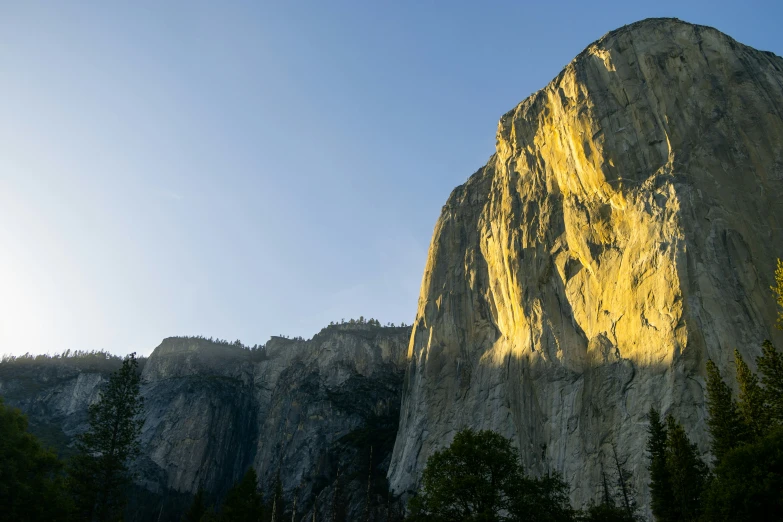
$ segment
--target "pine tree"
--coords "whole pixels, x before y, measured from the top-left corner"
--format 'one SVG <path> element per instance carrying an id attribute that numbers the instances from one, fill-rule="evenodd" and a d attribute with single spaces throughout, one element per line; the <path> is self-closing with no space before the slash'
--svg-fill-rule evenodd
<path id="1" fill-rule="evenodd" d="M 757 360 L 761 381 L 755 376 L 735 350 L 735 355 L 740 396 L 737 408 L 745 423 L 750 425 L 748 440 L 725 453 L 714 470 L 704 501 L 704 519 L 713 522 L 748 522 L 762 520 L 783 520 L 783 427 L 783 360 L 770 341 L 764 341 L 763 354 Z M 779 305 L 777 328 L 783 328 L 783 263 L 778 259 L 775 291 Z"/>
<path id="2" fill-rule="evenodd" d="M 650 478 L 651 510 L 657 522 L 673 522 L 677 520 L 672 509 L 672 502 L 673 494 L 671 480 L 667 466 L 666 452 L 668 435 L 666 427 L 662 421 L 657 410 L 651 408 L 649 412 L 650 424 L 648 428 L 648 434 L 647 449 L 650 461 L 649 468 Z"/>
<path id="3" fill-rule="evenodd" d="M 747 441 L 748 437 L 748 430 L 733 398 L 731 389 L 723 380 L 716 365 L 709 359 L 706 366 L 707 370 L 707 403 L 709 416 L 708 425 L 711 438 L 711 449 L 714 457 L 718 463 L 726 453 L 735 447 Z"/>
<path id="4" fill-rule="evenodd" d="M 775 521 L 783 520 L 783 451 L 783 429 L 772 429 L 765 437 L 754 442 L 740 446 L 729 452 L 715 469 L 708 492 L 704 501 L 705 515 L 704 519 L 713 522 L 742 522 Z"/>
<path id="5" fill-rule="evenodd" d="M 779 426 L 783 425 L 783 356 L 775 348 L 769 340 L 763 342 L 763 353 L 757 360 L 757 364 L 763 386 L 765 403 L 768 409 L 770 420 L 775 424 Z"/>
<path id="6" fill-rule="evenodd" d="M 770 426 L 768 411 L 764 405 L 764 393 L 759 384 L 757 376 L 753 373 L 744 361 L 739 352 L 735 349 L 735 360 L 737 376 L 737 380 L 739 387 L 739 395 L 738 408 L 745 425 L 749 428 L 751 439 L 756 439 L 761 437 L 766 433 Z"/>
<path id="7" fill-rule="evenodd" d="M 221 519 L 227 522 L 261 522 L 263 515 L 263 500 L 257 486 L 257 476 L 254 468 L 250 467 L 242 479 L 233 486 L 226 496 L 221 515 Z"/>
<path id="8" fill-rule="evenodd" d="M 697 446 L 690 442 L 683 427 L 669 413 L 667 417 L 666 460 L 666 466 L 671 482 L 671 502 L 675 516 L 674 520 L 685 522 L 698 521 L 701 515 L 701 499 L 705 489 L 708 472 L 707 467 L 699 457 Z"/>
<path id="9" fill-rule="evenodd" d="M 76 446 L 78 452 L 69 465 L 69 485 L 79 517 L 86 520 L 104 521 L 117 518 L 125 505 L 125 489 L 131 478 L 129 463 L 139 454 L 139 438 L 143 420 L 139 418 L 143 409 L 143 399 L 140 395 L 140 377 L 134 353 L 124 359 L 121 368 L 112 374 L 101 393 L 99 401 L 89 407 L 89 430 L 79 437 Z"/>

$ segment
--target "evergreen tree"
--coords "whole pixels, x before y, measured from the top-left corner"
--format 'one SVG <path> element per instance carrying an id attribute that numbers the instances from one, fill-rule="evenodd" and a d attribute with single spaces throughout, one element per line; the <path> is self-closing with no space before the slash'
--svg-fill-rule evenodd
<path id="1" fill-rule="evenodd" d="M 666 459 L 666 468 L 671 481 L 671 503 L 675 516 L 674 520 L 685 522 L 698 521 L 701 515 L 701 498 L 704 492 L 708 473 L 707 467 L 698 455 L 697 445 L 691 443 L 687 436 L 683 427 L 669 414 L 667 418 Z"/>
<path id="2" fill-rule="evenodd" d="M 667 465 L 667 428 L 661 420 L 660 414 L 652 407 L 649 412 L 650 424 L 648 428 L 648 434 L 647 449 L 650 461 L 649 466 L 650 480 L 651 510 L 657 522 L 673 522 L 677 520 L 672 503 L 673 493 L 671 479 Z"/>
<path id="3" fill-rule="evenodd" d="M 207 512 L 207 508 L 205 500 L 205 493 L 200 487 L 193 499 L 191 505 L 186 513 L 182 516 L 182 522 L 200 522 Z"/>
<path id="4" fill-rule="evenodd" d="M 705 520 L 712 522 L 740 522 L 777 521 L 783 520 L 783 429 L 777 427 L 764 437 L 755 442 L 738 447 L 727 453 L 714 471 L 714 477 L 705 498 Z"/>
<path id="5" fill-rule="evenodd" d="M 251 466 L 241 480 L 234 485 L 229 491 L 224 502 L 220 518 L 226 522 L 261 522 L 263 515 L 263 500 L 257 488 L 257 476 L 255 470 Z"/>
<path id="6" fill-rule="evenodd" d="M 769 413 L 770 420 L 778 426 L 783 426 L 783 356 L 777 351 L 770 341 L 766 340 L 763 344 L 763 353 L 757 360 L 757 364 L 763 386 L 765 403 Z"/>
<path id="7" fill-rule="evenodd" d="M 6 407 L 0 397 L 0 519 L 12 521 L 47 522 L 52 521 L 67 520 L 70 507 L 67 498 L 63 494 L 62 465 L 53 452 L 42 447 L 38 439 L 27 431 L 28 425 L 27 418 L 17 409 Z"/>
<path id="8" fill-rule="evenodd" d="M 143 422 L 140 418 L 144 402 L 140 394 L 140 377 L 135 354 L 131 354 L 123 360 L 121 368 L 113 373 L 101 392 L 99 401 L 89 407 L 89 430 L 79 437 L 76 446 L 78 452 L 69 465 L 69 487 L 75 500 L 78 517 L 84 520 L 101 522 L 118 518 L 125 503 L 125 489 L 131 478 L 129 463 L 138 455 L 140 430 Z"/>
<path id="9" fill-rule="evenodd" d="M 751 439 L 756 439 L 764 435 L 770 426 L 770 421 L 768 415 L 768 411 L 765 407 L 764 403 L 765 395 L 759 384 L 757 376 L 753 373 L 744 361 L 739 352 L 735 349 L 735 360 L 737 376 L 737 380 L 739 387 L 739 395 L 738 408 L 745 425 L 749 428 Z"/>
<path id="10" fill-rule="evenodd" d="M 716 365 L 709 359 L 706 366 L 707 370 L 707 404 L 709 416 L 708 424 L 711 440 L 711 451 L 718 463 L 726 453 L 738 445 L 748 441 L 748 430 L 733 398 L 731 389 L 723 380 Z"/>

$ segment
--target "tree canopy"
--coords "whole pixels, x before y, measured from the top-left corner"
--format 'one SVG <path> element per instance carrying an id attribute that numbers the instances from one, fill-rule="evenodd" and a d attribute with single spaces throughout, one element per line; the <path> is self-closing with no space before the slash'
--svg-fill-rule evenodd
<path id="1" fill-rule="evenodd" d="M 714 477 L 706 493 L 705 512 L 707 520 L 718 522 L 741 522 L 783 520 L 783 429 L 777 428 L 753 443 L 742 445 L 727 453 L 714 470 Z"/>
<path id="2" fill-rule="evenodd" d="M 661 422 L 659 413 L 653 408 L 650 412 L 650 425 L 648 429 L 648 444 L 651 502 L 651 509 L 657 521 L 664 522 L 686 522 L 699 520 L 702 509 L 702 497 L 708 476 L 708 468 L 699 456 L 698 448 L 688 438 L 683 426 L 677 422 L 671 414 L 667 415 L 665 424 Z"/>
<path id="3" fill-rule="evenodd" d="M 409 505 L 413 520 L 489 522 L 500 521 L 535 520 L 565 521 L 573 519 L 573 512 L 568 502 L 567 486 L 556 474 L 538 479 L 526 477 L 517 452 L 510 440 L 495 432 L 466 429 L 458 433 L 449 447 L 436 452 L 430 456 L 422 476 L 422 486 L 418 496 L 413 499 Z"/>
<path id="4" fill-rule="evenodd" d="M 718 462 L 732 449 L 738 445 L 747 441 L 750 435 L 741 415 L 736 402 L 733 397 L 731 389 L 722 378 L 718 369 L 712 360 L 708 360 L 706 365 L 707 373 L 707 390 L 708 424 L 711 440 L 711 446 L 712 454 Z"/>
<path id="5" fill-rule="evenodd" d="M 780 393 L 783 388 L 783 360 L 770 341 L 764 341 L 762 356 L 756 360 L 761 378 L 752 372 L 739 354 L 735 351 L 736 375 L 739 391 L 739 400 L 735 403 L 730 389 L 725 383 L 708 385 L 708 405 L 723 404 L 721 408 L 710 408 L 709 424 L 716 464 L 712 479 L 706 488 L 703 508 L 707 519 L 713 521 L 783 520 L 783 398 Z M 713 375 L 708 378 L 713 381 L 717 378 Z M 733 409 L 729 404 L 737 404 Z"/>
<path id="6" fill-rule="evenodd" d="M 220 516 L 220 520 L 235 522 L 260 522 L 264 514 L 264 508 L 262 496 L 258 490 L 257 477 L 255 469 L 250 467 L 241 480 L 234 485 L 227 495 Z"/>
<path id="7" fill-rule="evenodd" d="M 36 522 L 66 520 L 69 510 L 68 500 L 64 493 L 62 474 L 62 465 L 53 451 L 43 448 L 39 441 L 27 431 L 28 425 L 27 418 L 19 410 L 5 406 L 0 397 L 0 508 L 3 519 Z"/>

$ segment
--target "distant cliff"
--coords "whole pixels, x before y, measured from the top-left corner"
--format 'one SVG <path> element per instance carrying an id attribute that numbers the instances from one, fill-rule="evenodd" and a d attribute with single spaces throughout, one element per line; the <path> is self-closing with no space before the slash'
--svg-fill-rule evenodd
<path id="1" fill-rule="evenodd" d="M 783 345 L 780 333 L 773 330 L 774 305 L 770 291 L 776 258 L 783 253 L 783 58 L 745 46 L 716 30 L 671 19 L 650 19 L 615 30 L 583 50 L 552 82 L 499 119 L 496 152 L 480 170 L 452 192 L 435 227 L 424 274 L 408 359 L 401 419 L 389 480 L 398 493 L 413 490 L 429 455 L 448 444 L 460 427 L 491 428 L 513 438 L 531 472 L 562 471 L 576 506 L 599 497 L 601 470 L 610 465 L 612 445 L 633 470 L 642 505 L 648 498 L 644 444 L 650 406 L 675 414 L 705 451 L 709 448 L 705 427 L 705 362 L 711 357 L 728 376 L 735 347 L 750 361 L 759 354 L 761 341 L 768 337 Z"/>
<path id="2" fill-rule="evenodd" d="M 258 350 L 196 338 L 167 338 L 143 364 L 142 393 L 145 399 L 145 420 L 142 433 L 142 455 L 135 465 L 138 476 L 129 515 L 139 521 L 154 517 L 178 519 L 179 511 L 200 487 L 217 499 L 252 465 L 257 469 L 262 487 L 271 493 L 278 469 L 287 501 L 297 497 L 299 513 L 307 513 L 317 495 L 321 512 L 331 507 L 335 479 L 340 469 L 340 499 L 354 515 L 364 512 L 369 456 L 372 445 L 375 488 L 372 499 L 382 510 L 386 507 L 385 479 L 398 422 L 405 357 L 410 331 L 409 327 L 383 327 L 366 324 L 330 325 L 309 341 L 275 337 Z M 43 363 L 0 364 L 0 395 L 30 416 L 35 432 L 67 454 L 73 437 L 86 428 L 86 409 L 97 397 L 98 387 L 120 363 L 110 360 L 99 366 L 76 366 L 73 360 L 63 359 Z"/>

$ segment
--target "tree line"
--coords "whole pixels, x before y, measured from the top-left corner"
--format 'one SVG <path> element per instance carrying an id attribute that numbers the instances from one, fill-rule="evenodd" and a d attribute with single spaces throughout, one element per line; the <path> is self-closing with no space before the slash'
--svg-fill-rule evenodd
<path id="1" fill-rule="evenodd" d="M 361 316 L 357 319 L 351 318 L 347 320 L 343 318 L 339 321 L 330 321 L 328 327 L 345 325 L 358 326 L 362 325 L 387 328 L 409 327 L 406 323 L 402 322 L 398 325 L 392 322 L 388 322 L 383 324 L 378 320 L 374 318 L 367 318 Z M 207 341 L 211 343 L 227 346 L 239 348 L 253 352 L 266 349 L 266 344 L 245 345 L 238 339 L 232 342 L 225 339 L 201 336 L 203 335 L 191 335 L 189 336 L 181 336 L 182 339 L 190 339 Z M 290 336 L 282 333 L 275 336 L 280 338 L 293 340 L 302 342 L 308 340 L 302 336 Z"/>
<path id="2" fill-rule="evenodd" d="M 265 344 L 244 345 L 241 340 L 237 339 L 232 342 L 225 339 L 211 337 L 207 337 L 200 335 L 190 335 L 186 336 L 180 336 L 181 339 L 205 341 L 215 344 L 230 347 L 240 348 L 241 349 L 251 351 L 261 350 L 265 348 Z"/>
<path id="3" fill-rule="evenodd" d="M 713 361 L 707 360 L 707 420 L 712 458 L 711 466 L 701 458 L 695 444 L 691 443 L 684 428 L 670 412 L 663 421 L 659 412 L 651 408 L 647 448 L 650 458 L 650 474 L 651 508 L 656 520 L 663 522 L 686 521 L 744 521 L 783 520 L 783 358 L 770 341 L 766 339 L 762 345 L 762 353 L 756 360 L 757 373 L 753 372 L 738 351 L 734 352 L 736 396 Z M 778 260 L 773 289 L 778 307 L 777 327 L 783 330 L 783 262 Z"/>
<path id="4" fill-rule="evenodd" d="M 27 432 L 27 419 L 19 410 L 5 406 L 0 397 L 0 503 L 3 519 L 35 522 L 40 521 L 74 521 L 104 522 L 120 520 L 125 503 L 125 491 L 132 479 L 129 464 L 138 455 L 143 399 L 140 395 L 140 375 L 135 354 L 131 354 L 122 361 L 120 368 L 113 373 L 101 390 L 100 399 L 88 408 L 89 429 L 76 438 L 76 454 L 67 462 L 62 462 L 52 450 L 44 448 L 38 439 Z"/>
<path id="5" fill-rule="evenodd" d="M 707 381 L 708 429 L 711 441 L 712 467 L 699 456 L 696 445 L 691 443 L 683 426 L 670 414 L 663 420 L 656 410 L 650 410 L 649 438 L 651 507 L 656 520 L 662 522 L 783 520 L 783 358 L 767 340 L 763 346 L 763 353 L 756 361 L 760 376 L 752 372 L 739 353 L 735 352 L 736 378 L 739 391 L 736 400 L 731 388 L 723 379 L 713 361 L 707 361 Z"/>
<path id="6" fill-rule="evenodd" d="M 120 367 L 123 358 L 102 350 L 96 350 L 90 351 L 70 349 L 58 354 L 41 354 L 35 355 L 28 353 L 21 355 L 3 355 L 0 359 L 0 369 L 5 369 L 13 371 L 23 367 L 30 367 L 53 366 L 63 364 L 70 365 L 83 370 L 111 372 Z M 146 359 L 142 357 L 137 360 L 142 365 Z"/>
<path id="7" fill-rule="evenodd" d="M 330 321 L 329 326 L 350 325 L 366 325 L 378 327 L 385 327 L 390 328 L 405 327 L 409 326 L 402 322 L 401 321 L 400 325 L 396 325 L 392 322 L 381 324 L 379 320 L 373 318 L 365 319 L 362 315 L 357 319 L 352 318 L 347 321 L 343 318 L 338 322 L 334 321 Z"/>

